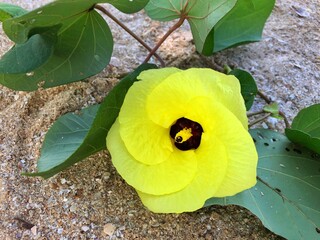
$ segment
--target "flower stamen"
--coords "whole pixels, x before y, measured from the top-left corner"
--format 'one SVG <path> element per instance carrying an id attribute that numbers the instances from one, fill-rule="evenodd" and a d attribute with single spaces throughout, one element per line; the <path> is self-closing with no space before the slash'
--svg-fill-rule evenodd
<path id="1" fill-rule="evenodd" d="M 198 123 L 193 121 L 186 118 L 179 118 L 171 127 L 170 131 L 170 135 L 174 141 L 175 146 L 179 149 L 186 151 L 184 150 L 197 149 L 199 146 L 201 141 L 201 137 L 203 130 L 202 126 Z"/>
<path id="2" fill-rule="evenodd" d="M 185 128 L 183 129 L 176 134 L 175 138 L 175 142 L 180 143 L 182 143 L 186 141 L 191 137 L 193 136 L 192 133 L 192 129 L 190 128 Z"/>

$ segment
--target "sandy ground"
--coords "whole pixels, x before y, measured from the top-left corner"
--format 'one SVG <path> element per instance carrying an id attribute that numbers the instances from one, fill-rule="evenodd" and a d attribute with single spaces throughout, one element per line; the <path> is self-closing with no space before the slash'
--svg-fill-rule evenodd
<path id="1" fill-rule="evenodd" d="M 50 125 L 61 115 L 100 102 L 117 80 L 112 75 L 132 70 L 144 60 L 147 52 L 129 36 L 107 19 L 112 29 L 116 44 L 111 63 L 102 73 L 83 82 L 29 93 L 14 91 L 0 86 L 0 239 L 167 239 L 281 239 L 263 227 L 259 220 L 246 210 L 235 206 L 222 207 L 212 206 L 193 213 L 175 214 L 153 214 L 144 208 L 134 190 L 121 179 L 113 167 L 106 151 L 101 152 L 63 172 L 47 180 L 26 177 L 19 175 L 24 171 L 34 171 L 43 138 Z M 209 58 L 202 57 L 195 52 L 190 33 L 187 26 L 174 33 L 161 48 L 159 53 L 169 65 L 184 68 L 195 66 L 218 68 L 226 64 L 248 70 L 254 75 L 261 90 L 277 102 L 290 119 L 302 108 L 319 102 L 320 82 L 320 4 L 318 0 L 278 0 L 275 8 L 266 26 L 262 42 L 239 47 L 219 53 Z M 119 18 L 152 46 L 168 28 L 168 24 L 152 22 L 142 13 L 127 16 L 114 11 Z M 48 1 L 7 1 L 8 2 L 32 9 Z M 2 55 L 12 44 L 1 31 L 0 37 L 1 51 Z M 283 123 L 270 120 L 262 126 L 283 130 Z M 258 99 L 253 110 L 261 109 L 262 101 Z"/>

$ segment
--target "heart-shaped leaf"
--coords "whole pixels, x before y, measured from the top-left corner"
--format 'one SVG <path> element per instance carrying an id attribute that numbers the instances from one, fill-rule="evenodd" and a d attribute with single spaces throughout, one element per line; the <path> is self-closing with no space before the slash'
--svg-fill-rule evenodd
<path id="1" fill-rule="evenodd" d="M 113 39 L 109 28 L 105 21 L 95 10 L 90 11 L 86 11 L 80 14 L 67 18 L 63 25 L 54 25 L 50 27 L 60 28 L 57 36 L 57 40 L 53 47 L 54 49 L 50 57 L 40 67 L 30 70 L 26 73 L 14 74 L 0 74 L 0 83 L 12 89 L 29 91 L 38 89 L 38 87 L 48 88 L 80 80 L 93 75 L 103 70 L 110 60 L 113 47 Z M 30 37 L 25 45 L 25 52 L 37 52 L 37 50 L 29 49 L 33 46 L 29 42 L 33 40 Z M 43 35 L 43 27 L 37 34 Z M 24 68 L 27 68 L 29 64 L 24 61 Z M 39 56 L 44 59 L 46 56 Z M 60 31 L 63 26 L 64 31 Z M 22 46 L 17 44 L 17 47 Z"/>
<path id="2" fill-rule="evenodd" d="M 128 90 L 142 71 L 147 69 L 156 68 L 156 66 L 151 64 L 144 64 L 139 67 L 132 73 L 123 79 L 113 88 L 100 105 L 95 105 L 81 110 L 79 114 L 69 113 L 60 117 L 52 126 L 46 135 L 41 151 L 41 155 L 37 164 L 38 172 L 24 174 L 30 176 L 40 176 L 44 178 L 48 178 L 67 168 L 89 156 L 105 148 L 106 146 L 106 137 L 110 128 L 118 116 L 121 107 L 125 96 Z"/>
<path id="3" fill-rule="evenodd" d="M 153 19 L 161 21 L 168 21 L 179 18 L 182 16 L 186 16 L 190 26 L 197 50 L 201 53 L 208 55 L 211 55 L 213 51 L 213 34 L 212 30 L 216 23 L 228 13 L 234 6 L 237 1 L 235 0 L 214 0 L 216 1 L 208 0 L 151 0 L 148 4 L 145 9 L 148 15 Z"/>
<path id="4" fill-rule="evenodd" d="M 257 185 L 232 197 L 210 199 L 206 202 L 206 206 L 217 204 L 220 205 L 226 205 L 233 204 L 245 207 L 257 216 L 268 229 L 288 239 L 320 239 L 320 156 L 307 149 L 291 143 L 286 137 L 279 133 L 270 130 L 260 129 L 255 129 L 250 131 L 255 142 L 259 157 L 258 170 L 257 169 L 258 179 Z"/>
<path id="5" fill-rule="evenodd" d="M 18 6 L 12 4 L 4 3 L 0 3 L 0 22 L 2 22 L 7 19 L 14 17 L 20 16 L 27 13 L 28 11 Z"/>
<path id="6" fill-rule="evenodd" d="M 133 1 L 123 0 L 103 0 L 99 1 L 89 0 L 58 0 L 19 17 L 7 19 L 3 24 L 4 32 L 17 44 L 0 60 L 0 83 L 12 89 L 29 91 L 35 90 L 39 87 L 47 88 L 81 80 L 93 75 L 103 70 L 110 60 L 113 48 L 113 39 L 109 28 L 105 21 L 94 9 L 94 5 L 99 2 L 104 3 L 111 3 L 121 11 L 129 13 L 138 11 L 145 6 L 148 0 L 137 0 Z"/>
<path id="7" fill-rule="evenodd" d="M 231 71 L 228 74 L 234 75 L 239 81 L 241 86 L 241 93 L 244 99 L 247 112 L 251 107 L 252 106 L 256 95 L 258 91 L 258 89 L 255 80 L 249 72 L 239 69 L 235 69 Z"/>
<path id="8" fill-rule="evenodd" d="M 61 25 L 60 33 L 68 29 L 77 15 L 83 15 L 92 10 L 95 4 L 100 3 L 108 3 L 112 4 L 120 10 L 129 13 L 139 11 L 147 4 L 148 0 L 136 0 L 132 1 L 126 0 L 65 0 L 57 0 L 53 2 L 32 11 L 20 17 L 9 19 L 3 23 L 4 30 L 8 37 L 16 43 L 22 43 L 26 42 L 30 35 L 37 33 L 41 33 L 42 28 L 57 25 Z"/>
<path id="9" fill-rule="evenodd" d="M 241 44 L 258 41 L 261 39 L 261 36 L 264 25 L 272 10 L 275 4 L 275 0 L 238 0 L 236 4 L 233 9 L 216 24 L 213 30 L 212 35 L 214 43 L 214 52 L 215 52 L 231 47 Z"/>
<path id="10" fill-rule="evenodd" d="M 320 154 L 320 104 L 315 104 L 300 111 L 293 121 L 290 130 L 288 127 L 286 130 L 286 134 L 289 139 L 293 142 L 300 144 Z"/>

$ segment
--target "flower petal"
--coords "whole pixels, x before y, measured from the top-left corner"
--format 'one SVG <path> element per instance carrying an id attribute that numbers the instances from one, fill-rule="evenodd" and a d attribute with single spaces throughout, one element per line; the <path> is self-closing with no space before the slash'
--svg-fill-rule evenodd
<path id="1" fill-rule="evenodd" d="M 239 123 L 232 128 L 230 127 L 216 132 L 217 136 L 224 144 L 227 150 L 228 154 L 229 163 L 227 172 L 218 191 L 213 195 L 216 197 L 222 197 L 235 195 L 235 194 L 250 188 L 256 184 L 256 179 L 257 173 L 256 173 L 258 157 L 253 141 L 249 133 L 244 134 Z"/>
<path id="2" fill-rule="evenodd" d="M 170 156 L 173 151 L 169 133 L 170 129 L 168 128 L 164 128 L 156 124 L 149 119 L 146 110 L 146 99 L 154 87 L 159 84 L 160 81 L 174 73 L 181 71 L 175 68 L 164 68 L 166 69 L 152 70 L 148 70 L 141 73 L 138 78 L 142 80 L 133 84 L 133 85 L 129 90 L 124 100 L 124 102 L 119 114 L 119 121 L 121 125 L 120 132 L 121 137 L 129 153 L 138 161 L 145 164 L 151 165 L 160 163 L 166 160 Z"/>
<path id="3" fill-rule="evenodd" d="M 230 196 L 249 188 L 255 185 L 256 181 L 256 172 L 258 157 L 254 143 L 251 136 L 247 130 L 243 128 L 242 124 L 229 109 L 225 108 L 225 106 L 219 103 L 209 102 L 200 97 L 192 100 L 189 105 L 193 110 L 188 117 L 201 123 L 205 133 L 215 136 L 220 143 L 224 146 L 228 155 L 228 169 L 224 178 L 221 186 L 214 196 L 219 197 Z M 198 148 L 195 152 L 198 158 L 200 158 Z"/>
<path id="4" fill-rule="evenodd" d="M 208 97 L 213 102 L 219 102 L 231 111 L 240 121 L 246 130 L 248 123 L 246 115 L 245 104 L 240 92 L 240 85 L 238 80 L 232 75 L 227 75 L 208 69 L 190 69 L 175 73 L 169 76 L 158 84 L 150 93 L 147 100 L 147 111 L 151 119 L 156 123 L 164 127 L 168 127 L 172 124 L 174 120 L 184 116 L 190 112 L 188 104 L 194 97 Z"/>
<path id="5" fill-rule="evenodd" d="M 254 185 L 256 180 L 256 169 L 258 157 L 250 134 L 243 128 L 242 124 L 237 117 L 220 103 L 208 102 L 206 97 L 199 97 L 188 103 L 191 109 L 199 110 L 192 113 L 192 120 L 198 120 L 204 128 L 201 143 L 199 148 L 195 150 L 198 163 L 198 170 L 197 174 L 191 183 L 185 188 L 178 192 L 161 196 L 156 196 L 137 191 L 142 201 L 151 211 L 163 213 L 193 211 L 202 207 L 207 199 L 211 197 L 220 197 L 233 195 Z"/>
<path id="6" fill-rule="evenodd" d="M 225 175 L 228 162 L 226 152 L 222 144 L 215 144 L 215 139 L 204 133 L 204 135 L 200 146 L 197 150 L 198 164 L 198 171 L 192 182 L 180 191 L 170 194 L 158 196 L 147 194 L 141 191 L 137 191 L 140 198 L 144 205 L 150 210 L 157 213 L 174 213 L 189 212 L 197 210 L 203 207 L 205 201 L 212 196 L 219 188 Z"/>
<path id="7" fill-rule="evenodd" d="M 254 185 L 256 181 L 257 154 L 251 137 L 247 130 L 247 119 L 244 101 L 241 95 L 239 81 L 233 76 L 228 76 L 209 69 L 191 69 L 183 71 L 173 68 L 157 70 L 149 70 L 138 75 L 143 81 L 135 83 L 128 91 L 118 118 L 110 130 L 107 137 L 107 145 L 112 157 L 113 164 L 124 179 L 136 189 L 144 204 L 151 210 L 155 212 L 178 212 L 193 211 L 201 208 L 206 200 L 211 197 L 220 197 L 233 195 Z M 181 151 L 175 147 L 169 134 L 171 125 L 183 117 L 198 123 L 202 126 L 203 130 L 200 146 L 195 150 Z"/>
<path id="8" fill-rule="evenodd" d="M 158 195 L 166 194 L 178 191 L 187 186 L 193 179 L 197 171 L 197 162 L 194 151 L 181 151 L 175 148 L 167 160 L 155 165 L 145 165 L 135 160 L 131 154 L 127 151 L 119 133 L 120 124 L 118 120 L 116 120 L 109 132 L 107 138 L 107 147 L 111 154 L 113 164 L 119 173 L 126 181 L 130 185 L 136 189 L 149 194 Z"/>

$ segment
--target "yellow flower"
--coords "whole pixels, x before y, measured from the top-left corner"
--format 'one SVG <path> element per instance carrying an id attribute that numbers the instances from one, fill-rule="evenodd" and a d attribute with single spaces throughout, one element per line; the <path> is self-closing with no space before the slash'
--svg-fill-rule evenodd
<path id="1" fill-rule="evenodd" d="M 191 69 L 183 71 L 175 68 L 165 68 L 156 70 L 148 70 L 141 73 L 138 78 L 142 81 L 136 82 L 129 90 L 126 96 L 118 118 L 112 127 L 107 137 L 107 146 L 110 152 L 114 166 L 127 183 L 136 189 L 144 205 L 153 212 L 168 213 L 177 213 L 196 210 L 202 207 L 208 198 L 230 196 L 254 186 L 256 182 L 257 155 L 253 141 L 247 130 L 247 121 L 245 105 L 241 95 L 239 81 L 233 76 L 224 74 L 208 69 Z"/>

